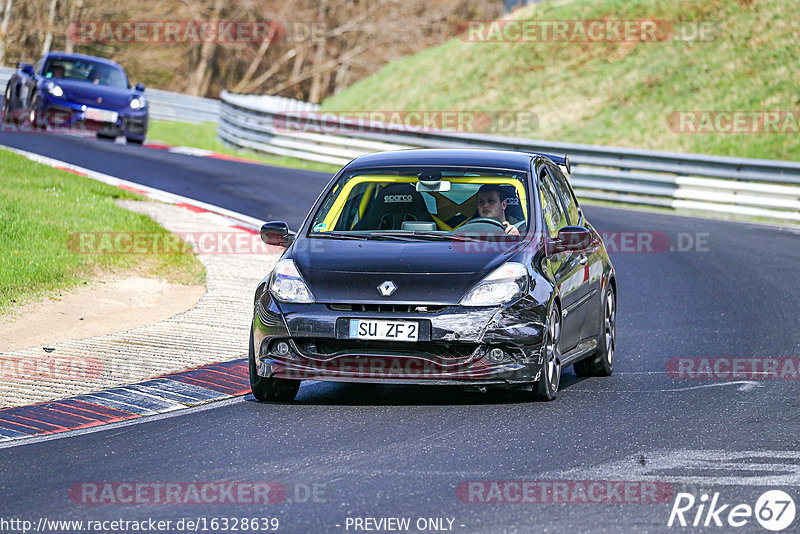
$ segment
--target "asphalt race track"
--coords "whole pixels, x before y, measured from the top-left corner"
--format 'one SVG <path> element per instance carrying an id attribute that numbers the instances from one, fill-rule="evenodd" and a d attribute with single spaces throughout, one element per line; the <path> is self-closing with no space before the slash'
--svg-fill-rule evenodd
<path id="1" fill-rule="evenodd" d="M 783 489 L 800 502 L 800 402 L 796 372 L 770 379 L 690 379 L 675 377 L 675 358 L 800 359 L 799 231 L 774 227 L 587 206 L 587 218 L 606 235 L 619 282 L 617 358 L 613 377 L 582 379 L 565 369 L 558 400 L 548 403 L 530 402 L 520 395 L 467 393 L 459 389 L 314 383 L 302 387 L 295 403 L 259 404 L 250 396 L 92 432 L 0 449 L 0 514 L 3 518 L 105 520 L 172 520 L 222 517 L 279 518 L 279 532 L 355 532 L 355 518 L 410 518 L 412 528 L 419 519 L 444 518 L 443 526 L 457 532 L 632 532 L 697 531 L 693 528 L 666 527 L 677 492 L 719 494 L 719 504 L 754 504 L 767 489 Z M 78 138 L 36 134 L 2 134 L 0 142 L 257 217 L 286 219 L 295 229 L 329 177 L 319 173 L 216 160 Z M 275 504 L 90 504 L 74 492 L 88 483 L 227 482 L 278 482 L 287 488 L 286 498 Z M 478 502 L 491 492 L 464 492 L 469 481 L 571 481 L 569 496 L 550 502 Z M 591 502 L 572 490 L 583 482 L 629 481 L 630 493 L 610 502 Z M 621 233 L 666 233 L 671 245 L 660 252 L 612 252 L 622 244 Z M 654 503 L 640 503 L 635 491 L 641 481 L 654 481 L 669 491 Z M 765 532 L 752 516 L 743 528 L 710 526 L 708 532 Z M 697 506 L 685 515 L 693 522 Z"/>

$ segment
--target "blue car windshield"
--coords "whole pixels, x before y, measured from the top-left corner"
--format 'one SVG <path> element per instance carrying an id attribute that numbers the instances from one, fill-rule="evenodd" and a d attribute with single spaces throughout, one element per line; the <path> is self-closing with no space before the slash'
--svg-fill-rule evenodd
<path id="1" fill-rule="evenodd" d="M 94 84 L 120 88 L 129 88 L 128 80 L 124 72 L 120 68 L 106 64 L 82 59 L 60 58 L 53 58 L 48 61 L 43 72 L 43 76 L 48 79 L 61 79 L 82 81 Z"/>

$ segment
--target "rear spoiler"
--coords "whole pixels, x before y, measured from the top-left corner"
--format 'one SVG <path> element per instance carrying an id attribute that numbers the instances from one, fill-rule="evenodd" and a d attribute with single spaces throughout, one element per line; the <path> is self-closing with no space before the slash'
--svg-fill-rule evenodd
<path id="1" fill-rule="evenodd" d="M 560 156 L 553 155 L 544 153 L 533 152 L 532 154 L 541 156 L 546 157 L 552 161 L 557 165 L 565 168 L 568 174 L 571 174 L 571 165 L 568 155 Z"/>

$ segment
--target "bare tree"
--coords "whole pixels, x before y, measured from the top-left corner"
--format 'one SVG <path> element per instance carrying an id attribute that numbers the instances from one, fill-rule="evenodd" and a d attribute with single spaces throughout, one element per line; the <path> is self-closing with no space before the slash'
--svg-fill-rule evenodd
<path id="1" fill-rule="evenodd" d="M 3 14 L 3 18 L 0 24 L 0 65 L 4 64 L 6 51 L 6 41 L 12 7 L 12 0 L 6 0 L 5 7 Z"/>
<path id="2" fill-rule="evenodd" d="M 389 61 L 455 37 L 458 23 L 471 19 L 488 19 L 500 15 L 503 3 L 497 0 L 207 0 L 22 0 L 0 0 L 0 7 L 5 7 L 0 18 L 0 59 L 34 62 L 44 50 L 59 49 L 111 58 L 124 65 L 131 79 L 155 87 L 216 97 L 223 88 L 244 93 L 267 93 L 318 101 L 378 70 Z M 173 41 L 169 42 L 101 41 L 70 40 L 67 33 L 70 23 L 81 21 L 95 23 L 138 20 L 145 21 L 212 21 L 270 22 L 270 33 L 265 40 L 228 43 Z"/>
<path id="3" fill-rule="evenodd" d="M 53 38 L 53 28 L 57 6 L 57 0 L 51 0 L 49 9 L 46 29 L 46 33 L 44 41 L 42 48 L 42 55 L 48 53 L 52 44 Z"/>
<path id="4" fill-rule="evenodd" d="M 210 80 L 210 72 L 208 72 L 208 67 L 217 44 L 211 41 L 207 41 L 202 44 L 201 48 L 199 61 L 193 75 L 189 88 L 190 94 L 199 95 L 205 94 Z M 215 0 L 212 11 L 211 21 L 218 21 L 221 13 L 227 0 Z"/>
<path id="5" fill-rule="evenodd" d="M 71 24 L 79 19 L 82 7 L 83 7 L 83 0 L 70 0 L 69 5 L 69 10 L 67 22 L 68 25 Z M 65 51 L 68 53 L 73 53 L 74 47 L 74 43 L 72 39 L 68 38 L 67 37 L 65 45 Z"/>

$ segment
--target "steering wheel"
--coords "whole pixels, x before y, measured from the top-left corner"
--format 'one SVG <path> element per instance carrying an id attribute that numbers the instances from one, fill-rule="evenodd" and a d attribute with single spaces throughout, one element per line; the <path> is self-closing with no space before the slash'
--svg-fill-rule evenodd
<path id="1" fill-rule="evenodd" d="M 492 224 L 500 228 L 505 229 L 505 225 L 501 222 L 496 219 L 487 217 L 478 217 L 469 220 L 464 226 L 469 225 L 475 223 L 487 223 Z"/>

